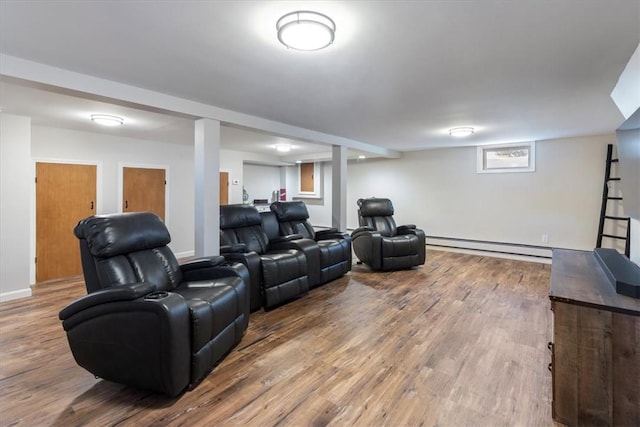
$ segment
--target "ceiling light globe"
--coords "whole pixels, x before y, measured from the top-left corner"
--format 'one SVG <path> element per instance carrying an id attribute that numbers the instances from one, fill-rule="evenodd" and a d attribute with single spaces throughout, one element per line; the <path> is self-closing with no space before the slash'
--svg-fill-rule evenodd
<path id="1" fill-rule="evenodd" d="M 471 135 L 475 132 L 473 127 L 456 127 L 458 128 L 453 128 L 449 130 L 449 132 L 450 136 L 457 137 L 466 137 Z"/>
<path id="2" fill-rule="evenodd" d="M 113 126 L 111 127 L 123 125 L 124 121 L 121 117 L 109 115 L 101 114 L 91 114 L 91 120 L 96 123 L 105 126 Z"/>
<path id="3" fill-rule="evenodd" d="M 297 11 L 285 15 L 279 19 L 276 25 L 279 41 L 287 47 L 295 50 L 308 51 L 313 51 L 325 48 L 332 44 L 334 40 L 336 27 L 334 22 L 327 16 L 316 12 L 306 11 Z"/>

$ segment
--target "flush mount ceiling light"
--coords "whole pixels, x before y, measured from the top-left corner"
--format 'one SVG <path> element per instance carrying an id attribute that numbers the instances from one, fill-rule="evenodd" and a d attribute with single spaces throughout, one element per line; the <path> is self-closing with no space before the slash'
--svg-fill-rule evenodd
<path id="1" fill-rule="evenodd" d="M 333 43 L 335 35 L 336 26 L 333 20 L 327 16 L 318 12 L 308 11 L 297 11 L 283 15 L 277 22 L 276 26 L 279 41 L 289 48 L 304 51 L 313 51 L 325 48 Z"/>
<path id="2" fill-rule="evenodd" d="M 449 132 L 450 136 L 457 137 L 464 137 L 472 135 L 474 132 L 474 128 L 472 127 L 456 127 L 458 128 L 453 128 L 449 130 Z"/>
<path id="3" fill-rule="evenodd" d="M 99 114 L 91 114 L 91 120 L 98 124 L 106 126 L 118 126 L 123 125 L 124 119 L 120 117 L 111 115 Z"/>
<path id="4" fill-rule="evenodd" d="M 292 148 L 290 144 L 276 144 L 275 147 L 278 152 L 289 152 L 291 149 Z"/>

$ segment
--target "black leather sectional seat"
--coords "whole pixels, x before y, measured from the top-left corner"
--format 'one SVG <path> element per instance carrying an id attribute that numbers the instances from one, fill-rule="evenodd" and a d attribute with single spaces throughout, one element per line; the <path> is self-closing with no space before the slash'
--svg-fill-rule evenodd
<path id="1" fill-rule="evenodd" d="M 88 295 L 75 301 L 63 309 L 59 314 L 76 362 L 97 377 L 175 396 L 188 387 L 196 385 L 241 339 L 247 327 L 249 318 L 249 273 L 242 264 L 230 262 L 219 256 L 200 259 L 180 265 L 167 245 L 171 237 L 162 220 L 150 212 L 93 216 L 79 222 L 74 231 L 80 242 L 82 264 Z"/>
<path id="2" fill-rule="evenodd" d="M 313 286 L 326 283 L 342 276 L 352 269 L 351 237 L 347 234 L 334 229 L 315 231 L 309 220 L 309 214 L 306 206 L 302 201 L 278 202 L 271 203 L 270 209 L 277 219 L 278 231 L 280 236 L 293 235 L 297 234 L 316 242 L 319 248 L 317 252 L 318 262 L 312 263 L 318 267 L 315 273 L 317 278 Z"/>
<path id="3" fill-rule="evenodd" d="M 220 235 L 221 253 L 226 259 L 241 262 L 249 269 L 251 280 L 251 311 L 257 310 L 263 306 L 267 309 L 272 308 L 308 292 L 309 286 L 307 259 L 301 249 L 301 245 L 309 246 L 309 242 L 292 243 L 291 240 L 300 240 L 300 236 L 294 236 L 270 239 L 264 231 L 260 214 L 254 206 L 240 204 L 220 206 Z"/>
<path id="4" fill-rule="evenodd" d="M 353 245 L 354 251 L 359 260 L 368 265 L 374 270 L 380 270 L 384 271 L 408 268 L 424 264 L 426 255 L 425 250 L 425 233 L 414 225 L 405 225 L 397 226 L 393 218 L 394 210 L 391 200 L 384 198 L 358 199 L 358 215 L 360 227 L 352 232 Z"/>

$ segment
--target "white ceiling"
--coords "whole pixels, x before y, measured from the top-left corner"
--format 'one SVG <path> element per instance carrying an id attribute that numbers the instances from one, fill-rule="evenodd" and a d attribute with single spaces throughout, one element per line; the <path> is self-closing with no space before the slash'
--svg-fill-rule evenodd
<path id="1" fill-rule="evenodd" d="M 624 120 L 609 96 L 619 76 L 640 41 L 640 0 L 386 1 L 99 1 L 1 1 L 0 6 L 0 53 L 345 138 L 402 151 L 454 145 L 533 140 L 612 133 Z M 5 79 L 0 88 L 0 105 L 4 111 L 32 115 L 34 123 L 86 129 L 92 124 L 78 119 L 89 111 L 112 113 L 129 118 L 129 125 L 113 130 L 127 136 L 174 141 L 192 140 L 193 118 L 183 118 L 23 87 Z M 337 25 L 336 43 L 321 52 L 300 52 L 286 49 L 276 41 L 275 21 L 286 12 L 308 8 L 331 16 Z M 276 144 L 272 137 L 225 126 L 222 143 L 244 149 Z M 449 138 L 448 129 L 457 126 L 473 126 L 477 133 L 465 140 Z M 310 152 L 319 148 L 302 142 L 291 142 Z"/>

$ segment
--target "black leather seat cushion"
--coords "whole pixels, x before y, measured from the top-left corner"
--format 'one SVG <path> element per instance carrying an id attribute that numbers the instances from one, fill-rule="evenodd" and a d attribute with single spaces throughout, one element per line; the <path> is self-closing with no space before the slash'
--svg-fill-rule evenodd
<path id="1" fill-rule="evenodd" d="M 381 199 L 371 198 L 373 199 L 368 199 L 359 207 L 359 217 L 360 225 L 372 227 L 384 237 L 392 237 L 396 236 L 397 228 L 395 221 L 393 218 L 394 210 L 393 206 L 390 200 L 386 199 Z"/>
<path id="2" fill-rule="evenodd" d="M 348 272 L 351 268 L 351 240 L 349 236 L 341 233 L 334 229 L 325 231 L 330 233 L 328 237 L 320 232 L 316 233 L 309 221 L 309 214 L 306 205 L 300 201 L 272 203 L 270 208 L 277 219 L 280 235 L 284 236 L 294 234 L 298 234 L 306 238 L 316 241 L 319 248 L 319 259 L 316 267 L 317 284 L 321 284 L 337 278 Z"/>
<path id="3" fill-rule="evenodd" d="M 305 256 L 302 252 L 294 250 L 284 250 L 280 251 L 274 251 L 261 255 L 263 270 L 263 281 L 265 288 L 271 287 L 300 277 L 306 275 L 307 271 L 307 265 Z"/>
<path id="4" fill-rule="evenodd" d="M 222 246 L 231 248 L 235 246 L 243 248 L 244 253 L 234 253 L 224 254 L 230 259 L 239 260 L 249 267 L 249 257 L 257 255 L 260 261 L 258 265 L 254 265 L 250 271 L 252 278 L 252 309 L 260 308 L 263 304 L 266 309 L 274 307 L 294 298 L 308 291 L 309 283 L 307 275 L 308 267 L 308 261 L 302 250 L 274 246 L 264 229 L 263 219 L 256 208 L 246 205 L 226 205 L 220 207 L 220 237 Z M 259 295 L 261 301 L 257 301 Z"/>
<path id="5" fill-rule="evenodd" d="M 320 247 L 320 256 L 321 260 L 320 262 L 321 266 L 329 266 L 348 261 L 350 258 L 350 245 L 348 240 L 342 239 L 329 239 L 325 240 L 321 240 L 317 242 Z"/>
<path id="6" fill-rule="evenodd" d="M 254 252 L 261 254 L 269 250 L 269 241 L 262 228 L 262 220 L 258 211 L 250 206 L 246 205 L 226 205 L 220 207 L 220 218 L 221 244 L 229 246 L 240 244 L 244 244 L 247 252 Z"/>
<path id="7" fill-rule="evenodd" d="M 315 232 L 308 220 L 309 216 L 306 206 L 303 202 L 273 202 L 270 207 L 271 211 L 276 215 L 279 225 L 280 231 L 280 235 L 284 235 L 299 234 L 305 238 L 315 239 Z"/>
<path id="8" fill-rule="evenodd" d="M 235 277 L 231 284 L 229 280 L 221 281 L 208 281 L 186 282 L 179 288 L 175 292 L 183 296 L 189 308 L 192 321 L 192 350 L 195 352 L 199 350 L 227 327 L 232 324 L 242 310 L 243 296 L 238 293 L 237 289 L 240 285 L 241 279 Z"/>
<path id="9" fill-rule="evenodd" d="M 419 240 L 417 236 L 413 235 L 399 235 L 391 239 L 383 239 L 382 244 L 382 254 L 384 258 L 393 257 L 400 257 L 414 255 L 418 252 Z"/>
<path id="10" fill-rule="evenodd" d="M 189 384 L 195 385 L 239 342 L 248 324 L 249 306 L 248 271 L 239 263 L 225 263 L 222 257 L 203 258 L 180 265 L 167 245 L 170 241 L 169 232 L 161 219 L 152 213 L 138 212 L 133 213 L 93 216 L 80 221 L 73 231 L 79 240 L 85 281 L 89 295 L 62 311 L 60 316 L 76 360 L 89 371 L 104 378 L 175 395 Z M 137 366 L 131 373 L 123 371 L 125 363 Z M 136 288 L 146 289 L 146 295 L 136 295 Z M 148 313 L 155 309 L 155 318 Z"/>
<path id="11" fill-rule="evenodd" d="M 358 199 L 358 215 L 360 227 L 352 232 L 354 252 L 361 261 L 369 265 L 372 269 L 384 271 L 414 267 L 425 263 L 425 232 L 414 225 L 407 225 L 397 226 L 393 217 L 394 209 L 390 200 L 385 198 Z"/>

